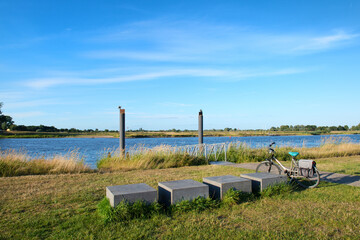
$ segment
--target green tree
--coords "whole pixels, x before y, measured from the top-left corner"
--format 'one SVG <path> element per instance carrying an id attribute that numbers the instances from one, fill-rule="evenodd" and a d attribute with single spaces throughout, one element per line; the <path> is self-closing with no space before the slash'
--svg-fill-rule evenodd
<path id="1" fill-rule="evenodd" d="M 1 109 L 3 105 L 2 101 L 1 103 L 0 101 L 0 126 L 2 130 L 6 130 L 6 129 L 10 128 L 10 126 L 14 124 L 14 120 L 13 122 L 12 117 L 5 115 L 2 114 L 2 110 Z"/>

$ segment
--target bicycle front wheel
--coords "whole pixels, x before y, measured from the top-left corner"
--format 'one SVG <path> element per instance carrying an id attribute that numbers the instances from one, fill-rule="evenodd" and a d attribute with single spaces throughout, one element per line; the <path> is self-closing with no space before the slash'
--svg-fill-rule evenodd
<path id="1" fill-rule="evenodd" d="M 257 172 L 267 173 L 279 175 L 281 174 L 281 168 L 276 164 L 269 161 L 265 161 L 263 162 L 262 162 L 257 166 L 256 171 Z"/>
<path id="2" fill-rule="evenodd" d="M 292 177 L 292 181 L 293 180 L 299 185 L 304 188 L 312 188 L 317 187 L 320 181 L 320 176 L 319 172 L 315 166 L 314 168 L 314 172 L 312 176 L 310 177 L 299 176 L 297 177 Z"/>

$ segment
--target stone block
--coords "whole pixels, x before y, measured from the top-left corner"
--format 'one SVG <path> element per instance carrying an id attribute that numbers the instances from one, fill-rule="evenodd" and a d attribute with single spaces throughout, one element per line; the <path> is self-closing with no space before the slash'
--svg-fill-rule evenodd
<path id="1" fill-rule="evenodd" d="M 232 188 L 239 191 L 250 193 L 252 192 L 252 184 L 250 179 L 229 175 L 225 175 L 223 176 L 209 177 L 203 178 L 203 183 L 209 186 L 209 191 L 210 197 L 214 198 L 215 199 L 223 199 L 223 197 L 228 190 Z"/>
<path id="2" fill-rule="evenodd" d="M 266 173 L 251 173 L 247 174 L 241 174 L 240 176 L 244 178 L 250 179 L 252 183 L 252 187 L 253 191 L 261 191 L 263 190 L 270 185 L 279 184 L 277 183 L 287 182 L 287 176 L 285 175 L 278 175 Z"/>
<path id="3" fill-rule="evenodd" d="M 139 200 L 150 204 L 157 201 L 157 190 L 144 183 L 139 184 L 122 185 L 110 186 L 106 187 L 106 196 L 109 200 L 112 207 L 116 207 L 122 200 L 125 200 L 130 203 L 133 203 Z"/>
<path id="4" fill-rule="evenodd" d="M 189 179 L 181 180 L 165 182 L 158 182 L 158 196 L 159 202 L 168 205 L 175 204 L 183 200 L 192 200 L 200 196 L 206 198 L 209 196 L 209 186 L 199 182 Z"/>

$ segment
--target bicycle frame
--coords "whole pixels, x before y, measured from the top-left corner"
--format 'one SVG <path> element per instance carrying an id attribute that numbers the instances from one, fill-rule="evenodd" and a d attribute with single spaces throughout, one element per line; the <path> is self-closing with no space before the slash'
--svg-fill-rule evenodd
<path id="1" fill-rule="evenodd" d="M 298 167 L 298 165 L 297 161 L 293 156 L 291 161 L 291 165 L 290 169 L 284 166 L 275 156 L 273 150 L 271 152 L 272 155 L 270 159 L 267 159 L 271 162 L 275 161 L 282 169 L 282 170 L 290 176 L 290 175 L 294 175 L 293 176 L 298 174 L 298 171 L 294 169 Z"/>

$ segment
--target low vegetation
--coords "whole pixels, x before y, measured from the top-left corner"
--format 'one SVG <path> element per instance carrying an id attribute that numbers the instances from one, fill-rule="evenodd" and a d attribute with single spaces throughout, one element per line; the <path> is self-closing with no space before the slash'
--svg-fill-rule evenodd
<path id="1" fill-rule="evenodd" d="M 69 173 L 75 173 L 88 172 L 92 171 L 89 167 L 85 165 L 83 161 L 79 155 L 76 151 L 70 152 L 64 155 L 56 155 L 48 159 L 43 158 L 45 157 L 31 158 L 25 153 L 13 150 L 7 150 L 3 151 L 0 151 L 0 176 L 4 177 L 26 175 L 50 174 Z"/>
<path id="2" fill-rule="evenodd" d="M 123 170 L 146 169 L 153 169 L 200 165 L 206 165 L 210 161 L 225 161 L 225 153 L 218 151 L 215 158 L 215 154 L 213 153 L 207 156 L 207 160 L 203 155 L 191 155 L 185 152 L 175 152 L 175 148 L 168 146 L 160 146 L 149 150 L 141 150 L 141 147 L 131 150 L 137 154 L 125 157 L 120 155 L 118 151 L 114 151 L 106 155 L 98 161 L 97 165 L 98 169 L 107 170 Z M 333 137 L 324 139 L 320 147 L 307 148 L 305 147 L 276 147 L 276 157 L 281 161 L 291 161 L 291 156 L 287 153 L 290 151 L 296 151 L 300 153 L 300 158 L 307 159 L 313 159 L 328 158 L 352 156 L 356 156 L 360 155 L 360 144 L 350 143 L 347 138 L 336 138 Z M 252 148 L 243 143 L 232 145 L 227 151 L 226 156 L 227 161 L 238 163 L 251 162 L 261 162 L 270 156 L 266 147 L 262 148 Z"/>
<path id="3" fill-rule="evenodd" d="M 260 199 L 266 197 L 270 197 L 282 194 L 287 194 L 292 192 L 295 186 L 288 183 L 275 184 L 277 185 L 270 186 L 261 193 L 246 193 L 232 189 L 228 190 L 221 201 L 217 199 L 198 197 L 193 200 L 184 200 L 173 205 L 169 206 L 162 205 L 156 202 L 149 204 L 141 201 L 137 201 L 134 203 L 129 203 L 125 201 L 120 202 L 115 208 L 111 207 L 109 200 L 105 196 L 97 206 L 97 210 L 100 216 L 105 223 L 114 222 L 125 222 L 133 219 L 140 218 L 144 219 L 153 217 L 157 215 L 163 214 L 168 216 L 172 216 L 193 211 L 199 213 L 204 211 L 223 207 L 224 208 L 232 207 L 235 205 Z"/>
<path id="4" fill-rule="evenodd" d="M 105 223 L 98 211 L 98 204 L 105 197 L 105 186 L 140 183 L 146 183 L 155 188 L 158 182 L 185 179 L 193 179 L 199 181 L 204 177 L 216 176 L 229 174 L 237 176 L 251 171 L 245 169 L 221 166 L 193 166 L 189 167 L 127 171 L 108 173 L 70 174 L 27 176 L 8 178 L 0 178 L 0 239 L 183 239 L 338 239 L 357 239 L 360 234 L 360 188 L 322 182 L 317 188 L 300 191 L 276 191 L 256 199 L 242 202 L 240 197 L 226 205 L 201 211 L 192 210 L 170 215 L 166 214 L 151 214 L 145 217 L 137 217 L 123 221 L 112 221 Z"/>
<path id="5" fill-rule="evenodd" d="M 145 169 L 155 169 L 170 168 L 188 166 L 204 165 L 208 163 L 207 162 L 204 156 L 193 156 L 186 153 L 175 153 L 171 151 L 171 147 L 165 146 L 159 146 L 147 151 L 141 152 L 137 154 L 131 156 L 131 158 L 123 156 L 117 152 L 113 152 L 104 157 L 97 162 L 98 169 L 115 170 L 122 170 Z"/>

